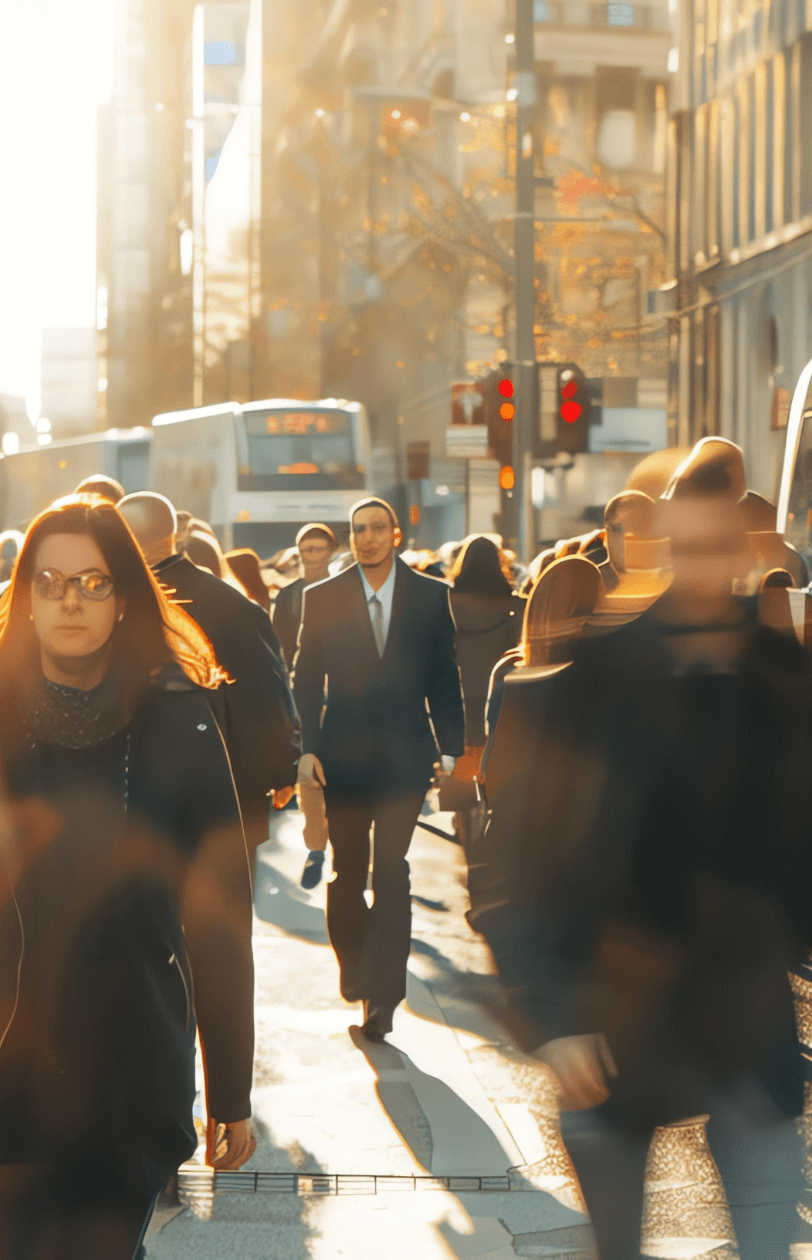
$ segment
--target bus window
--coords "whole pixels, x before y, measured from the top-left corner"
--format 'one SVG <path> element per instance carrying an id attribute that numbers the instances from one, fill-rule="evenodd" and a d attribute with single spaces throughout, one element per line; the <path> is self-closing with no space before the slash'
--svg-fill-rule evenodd
<path id="1" fill-rule="evenodd" d="M 345 411 L 309 408 L 300 411 L 285 410 L 249 411 L 242 418 L 244 442 L 239 444 L 238 486 L 239 490 L 292 490 L 297 489 L 364 488 L 364 472 L 358 466 L 353 433 L 353 417 Z"/>

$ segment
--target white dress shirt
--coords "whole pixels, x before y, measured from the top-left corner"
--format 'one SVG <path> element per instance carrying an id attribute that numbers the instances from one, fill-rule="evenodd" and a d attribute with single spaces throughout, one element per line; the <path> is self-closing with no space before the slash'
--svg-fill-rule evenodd
<path id="1" fill-rule="evenodd" d="M 370 616 L 370 620 L 373 625 L 371 613 L 369 606 L 370 602 L 376 595 L 381 605 L 382 611 L 383 641 L 385 646 L 387 640 L 390 626 L 396 574 L 397 559 L 395 560 L 388 576 L 381 588 L 376 592 L 371 587 L 360 565 L 358 567 Z"/>

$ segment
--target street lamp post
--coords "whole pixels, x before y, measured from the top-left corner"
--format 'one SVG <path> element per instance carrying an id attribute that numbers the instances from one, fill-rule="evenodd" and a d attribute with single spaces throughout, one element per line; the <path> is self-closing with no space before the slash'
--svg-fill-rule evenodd
<path id="1" fill-rule="evenodd" d="M 516 153 L 516 202 L 514 248 L 515 276 L 515 347 L 517 407 L 513 435 L 513 460 L 515 483 L 510 502 L 510 520 L 508 532 L 521 558 L 529 559 L 535 540 L 532 536 L 532 514 L 529 507 L 536 391 L 536 374 L 534 324 L 535 293 L 534 224 L 534 125 L 536 97 L 533 0 L 516 0 L 514 89 L 516 93 L 517 144 Z"/>

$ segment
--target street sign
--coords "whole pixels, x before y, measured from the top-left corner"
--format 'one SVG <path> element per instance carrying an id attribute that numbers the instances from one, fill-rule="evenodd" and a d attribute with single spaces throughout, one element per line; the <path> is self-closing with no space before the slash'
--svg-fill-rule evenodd
<path id="1" fill-rule="evenodd" d="M 486 424 L 472 424 L 470 425 L 455 425 L 446 429 L 446 453 L 449 458 L 470 459 L 488 459 L 488 428 Z"/>
<path id="2" fill-rule="evenodd" d="M 484 397 L 480 384 L 476 382 L 454 382 L 451 387 L 452 403 L 451 425 L 459 426 L 481 425 L 485 423 L 484 408 Z"/>

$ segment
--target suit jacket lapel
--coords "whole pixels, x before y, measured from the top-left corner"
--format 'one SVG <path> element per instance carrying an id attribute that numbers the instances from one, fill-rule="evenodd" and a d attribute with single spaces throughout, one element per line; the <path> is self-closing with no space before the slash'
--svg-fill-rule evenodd
<path id="1" fill-rule="evenodd" d="M 349 578 L 347 585 L 350 618 L 357 625 L 358 631 L 359 665 L 371 672 L 380 662 L 377 645 L 371 623 L 359 566 L 355 565 L 348 573 Z"/>
<path id="2" fill-rule="evenodd" d="M 395 581 L 389 627 L 385 646 L 382 661 L 388 661 L 392 656 L 397 654 L 399 647 L 397 640 L 400 636 L 400 630 L 407 605 L 406 593 L 405 589 L 411 572 L 403 561 L 396 557 L 394 562 L 395 572 Z"/>

